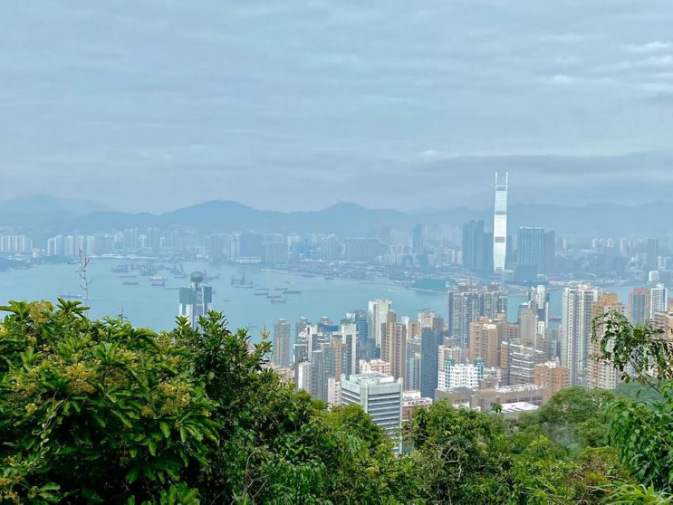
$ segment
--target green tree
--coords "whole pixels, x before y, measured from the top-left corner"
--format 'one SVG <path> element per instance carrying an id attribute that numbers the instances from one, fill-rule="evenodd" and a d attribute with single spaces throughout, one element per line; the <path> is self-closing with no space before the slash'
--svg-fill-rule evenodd
<path id="1" fill-rule="evenodd" d="M 217 424 L 211 417 L 216 404 L 207 397 L 201 380 L 194 375 L 189 354 L 168 335 L 137 329 L 119 320 L 89 321 L 84 314 L 86 309 L 78 302 L 60 300 L 57 309 L 48 303 L 13 302 L 1 309 L 10 312 L 0 327 L 0 440 L 0 501 L 42 503 L 62 500 L 119 503 L 133 497 L 140 501 L 148 500 L 160 502 L 162 491 L 167 498 L 178 494 L 196 504 L 196 493 L 186 488 L 180 477 L 185 468 L 207 466 L 208 446 L 217 444 Z"/>

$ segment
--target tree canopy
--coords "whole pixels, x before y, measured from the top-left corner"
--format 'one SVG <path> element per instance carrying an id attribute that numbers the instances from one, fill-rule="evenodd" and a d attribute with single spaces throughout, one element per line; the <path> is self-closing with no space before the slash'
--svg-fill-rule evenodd
<path id="1" fill-rule="evenodd" d="M 444 401 L 414 412 L 402 431 L 410 451 L 395 457 L 389 437 L 359 406 L 328 408 L 284 381 L 266 364 L 271 345 L 265 340 L 253 345 L 246 330 L 230 331 L 222 314 L 211 312 L 194 328 L 179 318 L 173 331 L 159 332 L 136 328 L 124 318 L 90 320 L 80 302 L 60 300 L 56 306 L 46 302 L 12 302 L 1 309 L 6 312 L 0 332 L 0 503 L 241 504 L 408 504 L 670 503 L 671 443 L 670 387 L 660 368 L 667 365 L 666 356 L 656 362 L 657 369 L 624 367 L 649 376 L 642 380 L 647 388 L 654 377 L 659 396 L 643 402 L 605 392 L 572 388 L 556 394 L 547 405 L 517 421 L 507 421 L 500 415 L 454 408 Z M 618 331 L 630 331 L 623 321 Z"/>

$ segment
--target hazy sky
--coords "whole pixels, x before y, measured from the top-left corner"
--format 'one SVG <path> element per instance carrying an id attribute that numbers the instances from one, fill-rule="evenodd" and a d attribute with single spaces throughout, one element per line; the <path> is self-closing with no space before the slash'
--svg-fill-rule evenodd
<path id="1" fill-rule="evenodd" d="M 513 201 L 568 202 L 671 200 L 673 185 L 673 6 L 672 0 L 168 0 L 60 1 L 5 1 L 0 8 L 0 200 L 35 193 L 91 199 L 119 209 L 160 211 L 212 199 L 230 199 L 267 209 L 318 209 L 339 201 L 410 210 L 491 205 L 493 170 L 510 169 Z"/>

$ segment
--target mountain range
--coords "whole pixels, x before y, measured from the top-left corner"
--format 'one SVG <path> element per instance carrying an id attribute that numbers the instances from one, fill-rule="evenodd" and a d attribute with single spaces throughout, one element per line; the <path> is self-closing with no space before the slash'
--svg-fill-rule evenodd
<path id="1" fill-rule="evenodd" d="M 484 219 L 487 229 L 492 218 L 490 209 L 476 210 L 458 208 L 442 211 L 411 214 L 389 209 L 369 209 L 353 203 L 340 203 L 318 211 L 285 212 L 260 210 L 232 201 L 215 200 L 160 214 L 144 213 L 130 213 L 115 211 L 85 200 L 69 200 L 38 196 L 0 202 L 0 225 L 23 229 L 28 232 L 73 233 L 92 233 L 98 231 L 136 227 L 140 228 L 155 227 L 161 228 L 186 227 L 202 231 L 230 232 L 234 231 L 287 232 L 311 232 L 334 233 L 344 236 L 362 236 L 374 230 L 387 227 L 409 229 L 416 224 L 431 225 L 460 225 L 472 219 Z M 621 236 L 665 236 L 673 231 L 669 218 L 673 213 L 673 204 L 665 201 L 631 206 L 609 203 L 588 205 L 580 207 L 538 204 L 513 204 L 509 210 L 509 227 L 513 232 L 520 226 L 541 226 L 561 234 L 614 237 Z"/>

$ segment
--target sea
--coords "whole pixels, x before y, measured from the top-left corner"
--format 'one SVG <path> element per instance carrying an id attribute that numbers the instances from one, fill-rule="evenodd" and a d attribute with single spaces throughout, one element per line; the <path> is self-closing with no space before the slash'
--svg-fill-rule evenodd
<path id="1" fill-rule="evenodd" d="M 390 299 L 398 317 L 406 316 L 415 319 L 420 310 L 429 309 L 447 319 L 448 299 L 446 293 L 419 291 L 396 285 L 384 278 L 366 281 L 337 278 L 311 277 L 265 269 L 252 265 L 213 264 L 205 262 L 182 262 L 186 278 L 177 278 L 166 270 L 157 273 L 166 278 L 165 286 L 153 286 L 149 277 L 140 275 L 138 271 L 129 271 L 135 278 L 120 277 L 113 269 L 127 261 L 93 258 L 88 268 L 90 316 L 94 318 L 123 315 L 135 325 L 159 331 L 173 329 L 178 309 L 178 287 L 189 287 L 189 274 L 193 271 L 207 271 L 207 275 L 215 278 L 205 283 L 214 289 L 213 308 L 226 316 L 230 329 L 246 328 L 252 340 L 257 342 L 265 329 L 272 331 L 274 323 L 281 317 L 293 324 L 303 316 L 316 323 L 322 317 L 329 317 L 336 325 L 349 312 L 359 309 L 366 310 L 370 299 Z M 60 295 L 84 296 L 78 265 L 68 264 L 39 264 L 27 269 L 13 269 L 0 272 L 0 305 L 4 305 L 10 300 L 48 300 L 54 302 Z M 276 288 L 301 292 L 282 296 L 286 303 L 273 303 L 265 296 L 255 296 L 255 290 L 267 287 L 273 295 Z M 508 296 L 508 320 L 514 323 L 517 319 L 519 305 L 528 298 L 519 291 Z M 561 316 L 561 289 L 555 289 L 550 293 L 550 315 Z M 606 292 L 616 292 L 625 305 L 633 286 L 603 287 Z M 231 282 L 232 277 L 239 279 L 243 276 L 255 287 L 248 289 L 236 288 Z M 137 285 L 124 285 L 124 282 L 137 282 Z"/>

